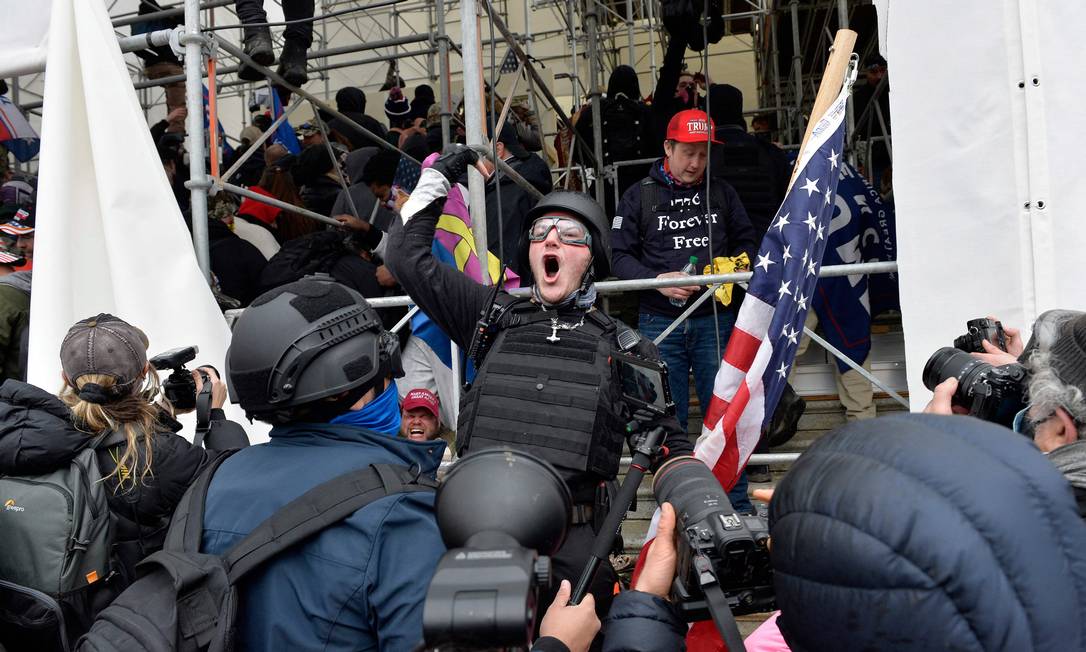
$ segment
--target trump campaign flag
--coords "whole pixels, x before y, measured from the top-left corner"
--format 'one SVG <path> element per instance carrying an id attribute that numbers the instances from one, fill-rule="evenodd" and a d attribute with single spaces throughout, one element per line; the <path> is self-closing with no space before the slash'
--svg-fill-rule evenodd
<path id="1" fill-rule="evenodd" d="M 763 427 L 770 422 L 789 375 L 802 334 L 807 312 L 811 308 L 826 245 L 829 226 L 834 212 L 845 133 L 844 120 L 851 82 L 847 80 L 837 97 L 814 126 L 802 154 L 790 188 L 758 250 L 751 279 L 715 380 L 712 398 L 704 416 L 702 433 L 695 446 L 694 456 L 706 463 L 725 490 L 732 488 L 760 438 Z M 639 563 L 638 571 L 656 530 L 660 513 L 656 510 Z M 691 651 L 712 637 L 719 646 L 716 636 L 703 638 L 693 629 L 689 640 Z"/>
<path id="2" fill-rule="evenodd" d="M 467 189 L 461 184 L 453 184 L 449 191 L 442 214 L 437 223 L 432 251 L 434 255 L 440 262 L 454 267 L 477 282 L 482 282 L 483 266 L 477 253 L 471 227 L 472 222 L 469 210 L 465 199 L 468 195 Z M 436 386 L 450 388 L 458 385 L 461 380 L 453 376 L 452 341 L 421 309 L 411 320 L 412 336 L 419 341 L 409 347 L 421 345 L 429 349 L 433 356 L 423 353 L 430 363 Z M 497 283 L 501 273 L 500 258 L 487 251 L 487 277 L 490 284 Z M 456 423 L 458 405 L 442 396 L 442 412 L 452 425 Z M 520 277 L 510 270 L 506 270 L 504 288 L 509 289 L 519 287 Z M 423 164 L 427 168 L 438 155 L 433 153 Z M 465 367 L 468 380 L 473 376 L 474 369 Z M 400 390 L 405 393 L 411 389 L 405 385 Z"/>
<path id="3" fill-rule="evenodd" d="M 292 126 L 290 125 L 289 120 L 284 120 L 277 128 L 276 132 L 270 139 L 273 144 L 276 143 L 283 145 L 291 154 L 298 155 L 302 152 L 298 139 Z M 269 92 L 271 99 L 272 114 L 273 121 L 278 119 L 282 114 L 284 110 L 277 90 L 271 86 L 269 81 Z"/>
<path id="4" fill-rule="evenodd" d="M 24 116 L 6 96 L 0 95 L 0 143 L 21 162 L 27 162 L 38 154 L 40 147 L 40 138 Z"/>

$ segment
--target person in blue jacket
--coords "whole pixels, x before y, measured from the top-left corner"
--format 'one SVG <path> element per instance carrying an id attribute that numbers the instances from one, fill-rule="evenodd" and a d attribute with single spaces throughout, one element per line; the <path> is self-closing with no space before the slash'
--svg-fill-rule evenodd
<path id="1" fill-rule="evenodd" d="M 428 475 L 435 475 L 445 448 L 443 441 L 416 442 L 398 437 L 400 414 L 394 378 L 402 374 L 397 337 L 381 328 L 381 320 L 360 294 L 325 277 L 313 276 L 276 288 L 256 298 L 235 325 L 227 365 L 231 391 L 248 416 L 273 425 L 268 443 L 253 446 L 232 456 L 217 470 L 209 488 L 204 516 L 203 552 L 223 554 L 278 509 L 324 481 L 377 462 L 411 466 Z M 415 493 L 384 496 L 268 563 L 240 585 L 238 648 L 248 650 L 409 650 L 421 642 L 423 604 L 431 575 L 445 549 L 433 515 L 433 493 Z"/>

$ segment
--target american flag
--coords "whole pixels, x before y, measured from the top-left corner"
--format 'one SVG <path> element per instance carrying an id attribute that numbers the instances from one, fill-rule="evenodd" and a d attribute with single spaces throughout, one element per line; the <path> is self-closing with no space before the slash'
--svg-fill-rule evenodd
<path id="1" fill-rule="evenodd" d="M 510 47 L 500 66 L 500 74 L 508 74 L 516 72 L 519 66 L 519 61 L 514 50 Z"/>
<path id="2" fill-rule="evenodd" d="M 805 148 L 790 189 L 758 251 L 754 272 L 715 380 L 713 396 L 704 418 L 702 433 L 695 447 L 695 456 L 707 464 L 725 489 L 732 488 L 759 440 L 763 426 L 769 423 L 791 370 L 807 314 L 810 309 L 835 204 L 845 133 L 844 120 L 850 84 L 845 85 L 838 97 L 815 126 Z M 652 521 L 639 566 L 656 531 L 658 510 Z"/>
<path id="3" fill-rule="evenodd" d="M 843 120 L 848 92 L 846 88 L 814 128 L 791 187 L 757 253 L 753 275 L 717 375 L 712 399 L 704 417 L 702 434 L 695 448 L 695 456 L 707 463 L 726 490 L 732 487 L 758 442 L 763 425 L 768 424 L 787 381 L 814 293 L 835 203 L 845 132 Z"/>

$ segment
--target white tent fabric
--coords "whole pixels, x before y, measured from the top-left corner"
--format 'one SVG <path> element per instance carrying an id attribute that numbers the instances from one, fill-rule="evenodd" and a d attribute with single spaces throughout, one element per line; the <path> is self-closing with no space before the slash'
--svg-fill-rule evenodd
<path id="1" fill-rule="evenodd" d="M 991 314 L 1027 332 L 1037 314 L 1056 307 L 1086 309 L 1081 257 L 1086 248 L 1086 224 L 1079 215 L 1086 201 L 1078 160 L 1086 150 L 1086 115 L 1080 104 L 1086 93 L 1086 77 L 1068 73 L 1080 59 L 1081 35 L 1086 29 L 1086 3 L 1050 3 L 1037 0 L 962 0 L 950 3 L 927 0 L 886 0 L 884 16 L 890 82 L 900 288 L 910 394 L 913 410 L 922 409 L 931 396 L 921 382 L 921 371 L 930 354 L 964 331 L 965 320 Z"/>
<path id="2" fill-rule="evenodd" d="M 0 51 L 0 77 L 6 78 L 44 71 L 48 39 L 51 0 L 26 1 L 22 0 L 5 0 L 0 7 L 3 17 L 3 47 Z"/>
<path id="3" fill-rule="evenodd" d="M 76 320 L 104 312 L 115 314 L 142 328 L 149 336 L 151 354 L 196 343 L 201 351 L 196 361 L 222 369 L 230 332 L 196 263 L 191 241 L 169 186 L 132 85 L 102 0 L 56 0 L 53 4 L 42 129 L 31 318 L 29 382 L 54 391 L 60 384 L 59 346 L 65 333 Z M 266 433 L 259 427 L 250 431 L 250 440 L 266 440 Z M 240 420 L 235 409 L 231 417 Z"/>

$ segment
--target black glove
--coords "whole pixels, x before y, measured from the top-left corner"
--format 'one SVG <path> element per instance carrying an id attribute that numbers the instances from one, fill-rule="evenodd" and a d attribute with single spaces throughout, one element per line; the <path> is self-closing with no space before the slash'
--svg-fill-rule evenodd
<path id="1" fill-rule="evenodd" d="M 451 184 L 455 184 L 466 172 L 468 168 L 479 161 L 479 154 L 468 146 L 460 144 L 451 144 L 446 146 L 439 158 L 435 160 L 431 167 L 443 174 Z"/>

